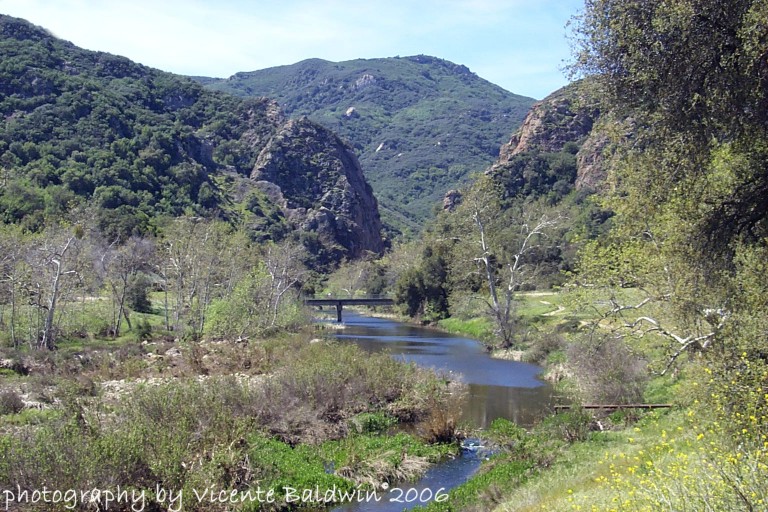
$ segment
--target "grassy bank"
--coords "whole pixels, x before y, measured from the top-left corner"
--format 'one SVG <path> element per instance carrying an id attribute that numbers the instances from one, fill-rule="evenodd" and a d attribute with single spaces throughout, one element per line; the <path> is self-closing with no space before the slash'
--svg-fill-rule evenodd
<path id="1" fill-rule="evenodd" d="M 545 292 L 523 292 L 517 294 L 516 308 L 515 313 L 518 317 L 521 330 L 531 332 L 553 330 L 557 325 L 572 321 L 579 316 L 568 302 L 567 294 L 557 291 L 547 291 Z M 492 345 L 494 334 L 494 325 L 480 301 L 474 301 L 472 307 L 465 307 L 461 314 L 438 321 L 438 326 L 451 333 L 463 335 L 480 340 Z"/>
<path id="2" fill-rule="evenodd" d="M 538 326 L 539 337 L 532 337 L 523 357 L 533 359 L 557 374 L 563 401 L 609 403 L 613 400 L 652 403 L 673 403 L 673 408 L 647 412 L 632 409 L 612 413 L 575 410 L 550 416 L 527 432 L 499 419 L 487 433 L 500 447 L 499 453 L 481 467 L 477 475 L 451 492 L 449 501 L 427 507 L 431 511 L 477 511 L 516 512 L 581 510 L 586 511 L 654 511 L 709 510 L 768 510 L 768 441 L 763 428 L 766 416 L 759 408 L 731 417 L 727 412 L 739 398 L 726 391 L 739 379 L 753 384 L 743 390 L 758 404 L 766 400 L 764 367 L 751 362 L 746 352 L 738 359 L 726 383 L 718 381 L 704 356 L 680 360 L 676 370 L 654 378 L 654 364 L 665 360 L 666 340 L 651 336 L 635 338 L 630 351 L 607 333 L 617 326 L 604 319 L 587 333 L 577 327 L 580 322 L 589 320 L 581 310 L 571 310 L 571 301 L 561 295 L 545 296 L 529 294 L 518 312 L 528 315 L 528 325 Z M 469 321 L 447 321 L 457 331 L 468 328 Z M 621 291 L 632 299 L 636 292 L 630 289 Z"/>

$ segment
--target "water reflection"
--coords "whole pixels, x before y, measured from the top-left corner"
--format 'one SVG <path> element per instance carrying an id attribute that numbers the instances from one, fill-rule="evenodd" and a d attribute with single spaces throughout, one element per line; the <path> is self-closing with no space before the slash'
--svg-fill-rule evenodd
<path id="1" fill-rule="evenodd" d="M 476 341 L 431 329 L 398 323 L 385 319 L 366 317 L 345 309 L 344 316 L 345 328 L 336 335 L 339 340 L 355 343 L 365 350 L 371 352 L 387 351 L 394 357 L 443 372 L 450 378 L 459 379 L 468 384 L 468 395 L 462 405 L 462 420 L 470 427 L 487 428 L 494 419 L 506 418 L 522 426 L 529 426 L 542 416 L 551 404 L 553 393 L 552 387 L 537 378 L 542 368 L 529 364 L 491 358 L 482 345 Z M 479 467 L 485 455 L 474 450 L 462 450 L 461 456 L 436 465 L 418 482 L 404 484 L 397 488 L 402 492 L 380 492 L 380 499 L 361 503 L 351 503 L 334 508 L 332 512 L 396 512 L 425 504 L 419 500 L 403 503 L 408 496 L 434 496 L 439 492 L 444 492 L 466 481 Z"/>
<path id="2" fill-rule="evenodd" d="M 491 358 L 482 345 L 477 341 L 427 328 L 404 324 L 385 319 L 366 317 L 352 311 L 345 311 L 344 318 L 345 329 L 336 334 L 338 339 L 355 343 L 365 350 L 372 352 L 386 351 L 396 358 L 446 373 L 449 377 L 463 381 L 469 385 L 468 398 L 464 406 L 463 419 L 474 427 L 485 428 L 496 418 L 505 418 L 523 426 L 530 426 L 549 407 L 552 397 L 552 387 L 537 378 L 542 369 L 530 364 Z"/>

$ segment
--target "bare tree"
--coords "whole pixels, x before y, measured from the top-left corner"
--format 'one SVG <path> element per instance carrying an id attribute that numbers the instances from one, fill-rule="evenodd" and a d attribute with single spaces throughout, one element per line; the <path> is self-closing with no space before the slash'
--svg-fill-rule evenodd
<path id="1" fill-rule="evenodd" d="M 60 312 L 59 307 L 65 297 L 73 292 L 80 280 L 84 262 L 81 257 L 82 241 L 82 230 L 77 226 L 73 229 L 56 226 L 47 229 L 40 238 L 40 242 L 28 254 L 28 261 L 33 273 L 33 278 L 29 289 L 31 302 L 40 312 L 44 312 L 37 342 L 37 347 L 50 350 L 55 348 L 57 334 L 56 329 L 57 316 Z"/>
<path id="2" fill-rule="evenodd" d="M 303 263 L 305 250 L 301 245 L 290 242 L 284 242 L 280 244 L 269 243 L 265 246 L 262 252 L 263 263 L 269 276 L 269 297 L 267 302 L 271 311 L 270 327 L 274 327 L 277 323 L 280 307 L 287 293 L 295 288 L 307 274 L 307 270 Z"/>
<path id="3" fill-rule="evenodd" d="M 148 270 L 154 253 L 154 243 L 150 240 L 136 237 L 132 237 L 124 245 L 118 245 L 116 241 L 101 249 L 97 267 L 99 271 L 110 290 L 115 307 L 114 324 L 114 337 L 120 336 L 122 318 L 124 318 L 130 330 L 132 327 L 129 312 L 126 302 L 130 284 L 142 272 Z"/>
<path id="4" fill-rule="evenodd" d="M 19 290 L 28 273 L 27 267 L 22 265 L 27 248 L 27 243 L 19 228 L 11 226 L 1 226 L 0 231 L 0 282 L 3 286 L 0 292 L 0 305 L 8 303 L 10 307 L 10 317 L 6 322 L 3 312 L 4 308 L 0 307 L 0 325 L 7 324 L 11 343 L 15 348 L 19 343 L 17 329 L 19 306 Z"/>
<path id="5" fill-rule="evenodd" d="M 231 232 L 231 228 L 224 223 L 185 218 L 176 220 L 172 226 L 166 231 L 159 254 L 158 273 L 165 279 L 166 301 L 166 322 L 169 329 L 171 323 L 168 314 L 169 309 L 173 310 L 173 329 L 185 330 L 195 336 L 201 335 L 205 325 L 208 307 L 214 299 L 232 291 L 233 284 L 248 267 L 253 257 L 246 253 L 248 245 L 241 235 Z M 172 307 L 168 300 L 173 300 Z"/>
<path id="6" fill-rule="evenodd" d="M 463 216 L 466 227 L 461 246 L 466 259 L 471 259 L 480 273 L 487 287 L 488 295 L 483 299 L 494 322 L 502 347 L 509 347 L 514 343 L 516 317 L 515 313 L 516 295 L 524 286 L 532 282 L 538 273 L 543 244 L 562 220 L 561 214 L 539 214 L 531 204 L 508 205 L 504 207 L 499 203 L 498 195 L 490 183 L 479 183 L 465 199 L 457 213 Z"/>

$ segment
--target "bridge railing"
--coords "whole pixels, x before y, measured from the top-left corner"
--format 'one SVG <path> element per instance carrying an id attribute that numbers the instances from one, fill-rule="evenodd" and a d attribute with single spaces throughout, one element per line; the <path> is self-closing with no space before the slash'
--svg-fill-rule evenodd
<path id="1" fill-rule="evenodd" d="M 335 306 L 337 314 L 337 322 L 342 322 L 342 311 L 344 305 L 366 305 L 370 306 L 387 305 L 394 305 L 394 301 L 390 296 L 366 297 L 336 297 L 329 295 L 322 297 L 304 298 L 303 302 L 307 305 L 318 306 Z"/>
<path id="2" fill-rule="evenodd" d="M 358 299 L 367 300 L 365 299 L 378 300 L 394 300 L 393 295 L 379 294 L 360 295 L 354 294 L 324 294 L 326 295 L 303 296 L 301 300 L 317 300 L 324 299 L 337 300 Z"/>

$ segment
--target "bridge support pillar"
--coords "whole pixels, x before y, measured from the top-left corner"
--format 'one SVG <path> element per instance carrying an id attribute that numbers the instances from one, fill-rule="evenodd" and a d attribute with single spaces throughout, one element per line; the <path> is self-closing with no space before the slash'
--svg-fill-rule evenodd
<path id="1" fill-rule="evenodd" d="M 337 323 L 342 323 L 342 302 L 340 301 L 336 303 Z"/>

